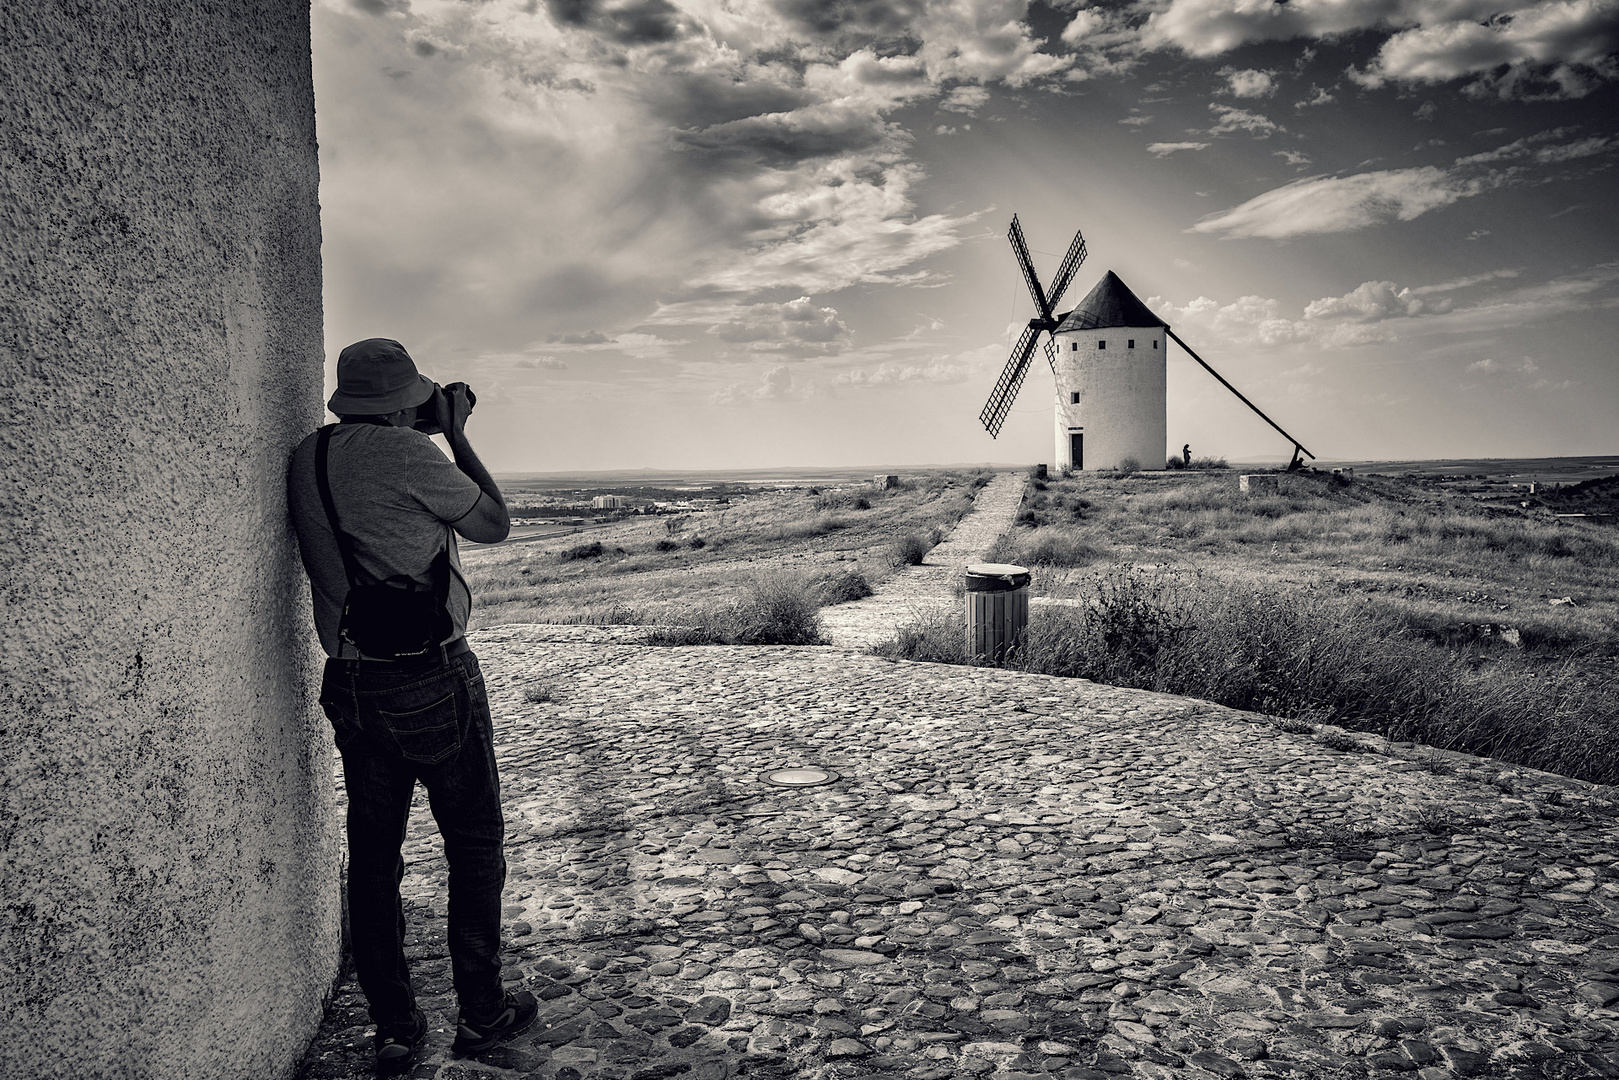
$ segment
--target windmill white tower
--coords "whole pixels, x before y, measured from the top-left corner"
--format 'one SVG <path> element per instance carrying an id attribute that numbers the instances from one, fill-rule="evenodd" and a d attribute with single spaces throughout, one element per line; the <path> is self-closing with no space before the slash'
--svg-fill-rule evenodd
<path id="1" fill-rule="evenodd" d="M 979 417 L 992 438 L 996 437 L 1019 391 L 1041 333 L 1048 334 L 1045 350 L 1056 384 L 1055 430 L 1057 463 L 1064 469 L 1115 469 L 1132 460 L 1139 469 L 1163 469 L 1166 449 L 1166 365 L 1168 340 L 1174 342 L 1295 447 L 1290 469 L 1299 467 L 1301 455 L 1315 457 L 1209 366 L 1110 271 L 1074 309 L 1059 317 L 1053 312 L 1087 252 L 1083 237 L 1077 231 L 1047 295 L 1036 274 L 1016 215 L 1007 233 L 1038 312 L 1025 328 Z"/>
<path id="2" fill-rule="evenodd" d="M 1163 468 L 1167 433 L 1166 408 L 1166 324 L 1149 310 L 1111 270 L 1052 332 L 1056 353 L 1052 364 L 1057 394 L 1055 413 L 1055 461 L 1063 469 L 1117 469 L 1128 460 L 1145 469 Z"/>

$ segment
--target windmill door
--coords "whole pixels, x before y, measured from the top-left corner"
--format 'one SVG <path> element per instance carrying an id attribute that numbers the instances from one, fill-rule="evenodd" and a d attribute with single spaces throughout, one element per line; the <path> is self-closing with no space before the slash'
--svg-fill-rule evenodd
<path id="1" fill-rule="evenodd" d="M 1076 470 L 1083 470 L 1083 433 L 1070 433 L 1070 449 L 1071 467 Z"/>

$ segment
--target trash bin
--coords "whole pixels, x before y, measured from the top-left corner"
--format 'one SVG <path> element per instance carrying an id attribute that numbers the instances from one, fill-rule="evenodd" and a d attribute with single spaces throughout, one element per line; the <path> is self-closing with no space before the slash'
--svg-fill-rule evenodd
<path id="1" fill-rule="evenodd" d="M 1020 641 L 1028 623 L 1028 589 L 1030 574 L 1026 568 L 1010 564 L 987 563 L 967 566 L 965 579 L 966 599 L 966 641 L 969 656 L 997 666 L 1004 663 L 1010 650 Z"/>

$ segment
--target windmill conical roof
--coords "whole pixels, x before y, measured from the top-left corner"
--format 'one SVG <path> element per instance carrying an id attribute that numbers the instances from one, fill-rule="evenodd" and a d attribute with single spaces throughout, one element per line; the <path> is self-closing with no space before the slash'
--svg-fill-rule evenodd
<path id="1" fill-rule="evenodd" d="M 1151 327 L 1168 326 L 1163 320 L 1154 315 L 1140 299 L 1110 270 L 1074 309 L 1062 318 L 1055 332 L 1061 332 L 1120 327 Z"/>

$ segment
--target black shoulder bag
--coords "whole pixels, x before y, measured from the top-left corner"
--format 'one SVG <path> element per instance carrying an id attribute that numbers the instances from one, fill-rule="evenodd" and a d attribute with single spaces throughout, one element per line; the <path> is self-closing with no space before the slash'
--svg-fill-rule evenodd
<path id="1" fill-rule="evenodd" d="M 349 590 L 345 598 L 338 636 L 368 658 L 390 660 L 418 657 L 438 649 L 454 630 L 447 607 L 450 570 L 447 545 L 435 558 L 428 574 L 435 584 L 424 586 L 401 574 L 382 581 L 365 581 L 352 550 L 351 541 L 339 525 L 328 477 L 329 446 L 335 424 L 322 428 L 317 441 L 315 465 L 320 496 L 342 558 Z"/>

